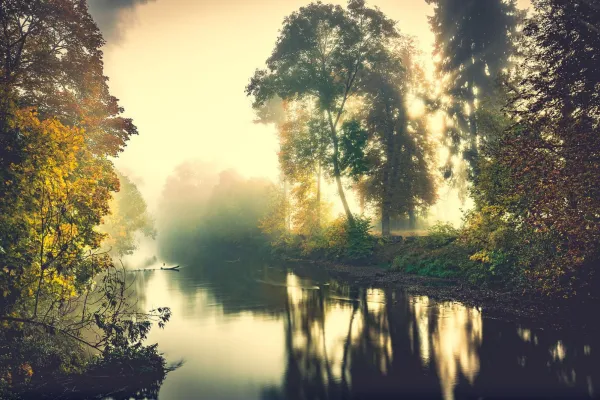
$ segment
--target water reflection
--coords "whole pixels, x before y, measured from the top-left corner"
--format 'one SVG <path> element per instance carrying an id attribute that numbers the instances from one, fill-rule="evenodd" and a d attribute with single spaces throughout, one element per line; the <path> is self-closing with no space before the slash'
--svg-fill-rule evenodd
<path id="1" fill-rule="evenodd" d="M 438 303 L 424 296 L 414 297 L 392 290 L 376 288 L 359 288 L 329 279 L 322 271 L 294 266 L 293 270 L 257 262 L 243 265 L 218 264 L 190 267 L 179 273 L 160 271 L 145 274 L 136 283 L 135 289 L 141 306 L 145 308 L 163 305 L 172 306 L 173 318 L 164 331 L 152 331 L 151 341 L 157 341 L 170 360 L 185 359 L 185 365 L 168 376 L 160 391 L 160 399 L 198 398 L 203 399 L 360 399 L 433 397 L 447 400 L 474 397 L 543 394 L 570 398 L 595 396 L 594 385 L 599 381 L 598 360 L 592 350 L 598 338 L 570 337 L 486 318 L 480 311 L 455 303 Z"/>

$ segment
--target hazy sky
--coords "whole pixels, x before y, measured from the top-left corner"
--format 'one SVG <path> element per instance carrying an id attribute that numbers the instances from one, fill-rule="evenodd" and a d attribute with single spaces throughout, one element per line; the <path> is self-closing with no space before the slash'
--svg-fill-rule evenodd
<path id="1" fill-rule="evenodd" d="M 144 183 L 139 187 L 152 205 L 166 178 L 178 163 L 192 158 L 215 162 L 225 167 L 234 167 L 247 176 L 265 176 L 273 179 L 277 177 L 277 143 L 274 128 L 253 124 L 254 114 L 243 90 L 255 69 L 263 66 L 273 47 L 284 17 L 310 1 L 292 0 L 89 0 L 92 13 L 105 33 L 108 43 L 105 49 L 105 72 L 110 78 L 110 88 L 139 128 L 140 135 L 133 138 L 116 164 L 127 173 L 142 178 Z M 425 52 L 430 55 L 433 38 L 426 19 L 432 10 L 423 0 L 374 0 L 367 3 L 377 6 L 390 17 L 396 20 L 401 31 L 417 36 Z M 526 5 L 529 0 L 519 0 L 520 5 Z M 333 3 L 345 4 L 346 0 Z"/>

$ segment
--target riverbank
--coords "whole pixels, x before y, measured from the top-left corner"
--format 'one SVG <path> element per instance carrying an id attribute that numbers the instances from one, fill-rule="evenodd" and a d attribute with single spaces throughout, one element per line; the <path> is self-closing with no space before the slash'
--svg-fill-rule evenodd
<path id="1" fill-rule="evenodd" d="M 421 276 L 390 270 L 374 265 L 349 265 L 325 261 L 287 259 L 288 262 L 294 262 L 297 271 L 317 266 L 325 269 L 332 278 L 362 287 L 374 287 L 398 289 L 412 295 L 423 295 L 440 302 L 459 302 L 467 306 L 478 308 L 489 318 L 495 318 L 513 322 L 525 321 L 540 327 L 564 330 L 572 329 L 590 331 L 600 331 L 600 326 L 590 312 L 598 307 L 589 304 L 585 305 L 564 302 L 546 297 L 536 297 L 517 290 L 501 291 L 478 287 L 462 280 Z"/>

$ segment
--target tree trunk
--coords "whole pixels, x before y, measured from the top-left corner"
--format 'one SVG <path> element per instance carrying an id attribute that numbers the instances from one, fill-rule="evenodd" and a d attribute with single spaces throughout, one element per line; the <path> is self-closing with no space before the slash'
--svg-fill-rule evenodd
<path id="1" fill-rule="evenodd" d="M 335 178 L 339 195 L 343 205 L 348 221 L 352 224 L 354 224 L 354 218 L 349 208 L 341 182 L 341 178 L 339 174 L 336 174 Z"/>
<path id="2" fill-rule="evenodd" d="M 333 158 L 333 162 L 334 176 L 336 181 L 338 193 L 342 202 L 348 221 L 352 225 L 354 225 L 354 217 L 349 208 L 343 188 L 341 181 L 341 173 L 339 165 L 339 146 L 336 128 L 337 120 L 334 124 L 331 114 L 328 110 L 328 114 L 331 132 L 331 137 L 333 144 L 334 151 Z"/>
<path id="3" fill-rule="evenodd" d="M 391 235 L 390 224 L 390 218 L 389 209 L 387 206 L 386 202 L 382 202 L 381 216 L 382 236 L 387 237 Z"/>
<path id="4" fill-rule="evenodd" d="M 318 166 L 317 185 L 316 203 L 317 211 L 316 209 L 317 215 L 317 225 L 320 229 L 321 225 L 321 164 L 319 160 Z"/>
<path id="5" fill-rule="evenodd" d="M 416 227 L 416 217 L 414 208 L 411 207 L 408 212 L 409 220 L 409 229 L 414 230 Z"/>
<path id="6" fill-rule="evenodd" d="M 288 197 L 288 185 L 287 180 L 284 175 L 283 181 L 283 185 L 284 207 L 284 226 L 287 232 L 291 231 L 291 217 L 290 215 L 291 213 L 289 209 L 287 201 Z"/>
<path id="7" fill-rule="evenodd" d="M 353 225 L 355 221 L 353 216 L 349 208 L 343 188 L 341 180 L 341 172 L 339 166 L 339 151 L 337 137 L 334 131 L 333 135 L 334 153 L 333 158 L 334 176 L 336 181 L 338 193 L 342 202 L 347 218 L 349 223 Z"/>
<path id="8" fill-rule="evenodd" d="M 383 189 L 381 203 L 381 218 L 382 236 L 386 237 L 390 236 L 391 232 L 390 227 L 390 211 L 391 207 L 390 196 L 389 196 L 391 188 L 390 179 L 389 180 L 390 175 L 388 165 L 385 165 L 383 173 Z"/>
<path id="9" fill-rule="evenodd" d="M 473 91 L 473 82 L 469 82 L 468 91 L 468 102 L 470 110 L 469 119 L 469 128 L 470 132 L 469 139 L 469 144 L 470 158 L 469 160 L 473 175 L 476 176 L 477 174 L 477 168 L 478 148 L 477 143 L 478 133 L 476 117 L 475 102 L 475 95 Z"/>
<path id="10" fill-rule="evenodd" d="M 381 205 L 382 236 L 386 237 L 391 235 L 390 222 L 390 215 L 392 207 L 391 197 L 394 190 L 397 190 L 397 180 L 394 178 L 393 173 L 395 156 L 394 135 L 394 130 L 392 125 L 388 123 L 385 132 L 385 144 L 386 160 L 383 169 L 382 184 L 383 182 Z M 386 107 L 386 111 L 389 118 L 392 116 L 392 112 L 388 105 Z"/>

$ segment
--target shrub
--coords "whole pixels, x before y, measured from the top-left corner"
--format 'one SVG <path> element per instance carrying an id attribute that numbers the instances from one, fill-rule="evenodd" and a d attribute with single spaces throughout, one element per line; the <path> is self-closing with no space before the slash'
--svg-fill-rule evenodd
<path id="1" fill-rule="evenodd" d="M 341 217 L 335 220 L 330 226 L 325 229 L 323 237 L 325 246 L 325 251 L 328 257 L 352 261 L 358 261 L 363 260 L 372 255 L 375 243 L 375 239 L 369 232 L 371 228 L 371 220 L 362 216 L 355 216 L 354 223 L 349 222 L 346 217 Z"/>
<path id="2" fill-rule="evenodd" d="M 428 235 L 421 238 L 423 240 L 426 247 L 434 249 L 442 247 L 447 245 L 453 242 L 458 239 L 460 232 L 458 229 L 454 228 L 451 224 L 439 222 L 428 229 Z"/>
<path id="3" fill-rule="evenodd" d="M 457 242 L 460 236 L 460 231 L 449 224 L 438 223 L 430 228 L 427 236 L 419 237 L 415 237 L 411 240 L 407 240 L 401 247 L 399 251 L 400 254 L 395 257 L 392 263 L 391 269 L 398 271 L 425 276 L 444 278 L 455 278 L 461 276 L 461 272 L 463 263 L 468 260 L 469 255 L 466 249 Z"/>
<path id="4" fill-rule="evenodd" d="M 518 267 L 521 262 L 518 247 L 520 247 L 521 238 L 517 233 L 515 225 L 502 207 L 494 206 L 488 206 L 478 210 L 474 211 L 467 215 L 465 226 L 462 231 L 460 241 L 461 245 L 467 249 L 469 253 L 468 262 L 462 264 L 463 273 L 471 283 L 482 283 L 496 285 L 513 281 L 519 276 Z"/>
<path id="5" fill-rule="evenodd" d="M 435 248 L 431 248 L 431 241 L 426 237 L 423 238 L 417 238 L 413 241 L 405 244 L 400 251 L 400 254 L 394 258 L 391 268 L 393 270 L 424 276 L 438 277 L 443 278 L 454 278 L 460 276 L 460 263 L 468 258 L 468 254 L 459 246 L 452 242 L 446 244 Z"/>

